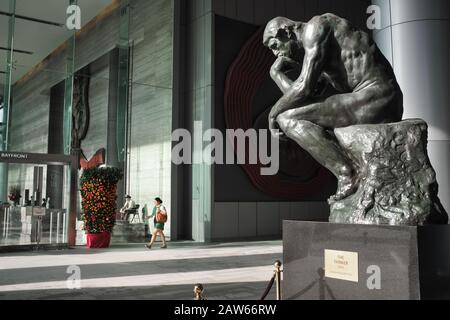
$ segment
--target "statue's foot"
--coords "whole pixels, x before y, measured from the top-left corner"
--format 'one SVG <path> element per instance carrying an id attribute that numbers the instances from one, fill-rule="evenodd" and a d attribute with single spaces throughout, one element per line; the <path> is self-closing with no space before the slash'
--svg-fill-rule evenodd
<path id="1" fill-rule="evenodd" d="M 357 189 L 358 185 L 358 184 L 355 177 L 353 176 L 345 176 L 343 175 L 338 177 L 338 186 L 336 194 L 330 199 L 333 201 L 339 201 L 355 193 Z"/>

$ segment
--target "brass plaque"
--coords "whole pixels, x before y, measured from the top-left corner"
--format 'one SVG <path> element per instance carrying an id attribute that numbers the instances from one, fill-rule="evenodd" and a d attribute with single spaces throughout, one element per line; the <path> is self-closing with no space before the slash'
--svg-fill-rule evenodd
<path id="1" fill-rule="evenodd" d="M 325 249 L 325 277 L 343 280 L 355 282 L 358 282 L 358 253 L 356 252 L 338 251 Z"/>

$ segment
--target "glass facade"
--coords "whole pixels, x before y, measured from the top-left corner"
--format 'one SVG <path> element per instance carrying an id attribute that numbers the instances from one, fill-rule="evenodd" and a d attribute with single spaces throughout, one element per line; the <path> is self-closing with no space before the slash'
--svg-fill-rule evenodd
<path id="1" fill-rule="evenodd" d="M 7 0 L 0 3 L 1 48 L 0 53 L 1 101 L 0 116 L 2 116 L 1 152 L 80 156 L 88 161 L 104 149 L 105 157 L 103 165 L 123 168 L 124 178 L 118 186 L 118 208 L 122 205 L 125 194 L 131 194 L 137 204 L 151 206 L 153 197 L 160 196 L 170 208 L 170 146 L 172 99 L 172 52 L 173 6 L 171 1 L 111 0 L 47 0 L 43 2 L 24 0 Z M 9 235 L 1 241 L 1 245 L 35 243 L 36 238 L 19 236 L 22 224 L 36 222 L 25 220 L 23 214 L 28 208 L 24 201 L 26 191 L 30 200 L 35 190 L 35 166 L 40 166 L 42 174 L 41 198 L 50 198 L 50 206 L 42 222 L 46 241 L 51 243 L 49 232 L 55 234 L 56 222 L 59 216 L 51 210 L 58 209 L 65 213 L 66 222 L 60 221 L 58 232 L 67 234 L 69 220 L 79 227 L 81 214 L 79 192 L 69 193 L 71 181 L 70 165 L 38 164 L 10 164 L 0 161 L 0 199 L 4 205 L 2 212 L 2 232 Z M 18 190 L 22 200 L 15 204 L 10 200 L 11 190 Z M 76 221 L 69 213 L 71 205 L 76 207 Z M 35 207 L 43 199 L 33 199 Z"/>
<path id="2" fill-rule="evenodd" d="M 27 164 L 9 163 L 8 168 L 12 173 L 10 177 L 12 182 L 10 185 L 8 197 L 10 204 L 3 203 L 0 215 L 0 231 L 1 235 L 0 246 L 9 246 L 39 244 L 57 244 L 68 243 L 69 203 L 69 199 L 70 195 L 69 191 L 68 176 L 64 174 L 62 188 L 57 195 L 53 194 L 53 198 L 49 197 L 45 192 L 48 182 L 46 175 L 49 169 L 50 165 L 41 164 L 37 165 L 31 164 Z M 13 184 L 21 178 L 14 176 L 16 174 L 26 178 L 20 180 L 21 184 Z M 27 173 L 31 172 L 32 176 Z"/>

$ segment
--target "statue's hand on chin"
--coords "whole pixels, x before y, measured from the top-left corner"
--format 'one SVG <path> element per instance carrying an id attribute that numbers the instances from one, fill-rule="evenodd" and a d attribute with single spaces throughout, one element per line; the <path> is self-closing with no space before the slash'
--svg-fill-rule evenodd
<path id="1" fill-rule="evenodd" d="M 271 68 L 272 73 L 273 72 L 287 72 L 291 70 L 298 70 L 300 67 L 299 63 L 290 58 L 286 56 L 280 55 L 275 61 Z"/>

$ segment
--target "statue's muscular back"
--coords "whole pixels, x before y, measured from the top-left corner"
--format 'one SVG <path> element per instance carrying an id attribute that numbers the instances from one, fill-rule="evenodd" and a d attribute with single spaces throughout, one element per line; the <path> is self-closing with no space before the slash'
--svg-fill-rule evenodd
<path id="1" fill-rule="evenodd" d="M 374 84 L 388 83 L 395 86 L 399 90 L 393 71 L 389 63 L 366 32 L 353 27 L 349 21 L 332 14 L 327 13 L 313 18 L 303 26 L 303 30 L 301 38 L 304 45 L 313 45 L 316 41 L 320 46 L 324 46 L 324 51 L 326 55 L 324 58 L 323 74 L 338 91 L 342 93 L 349 92 L 356 92 Z"/>

